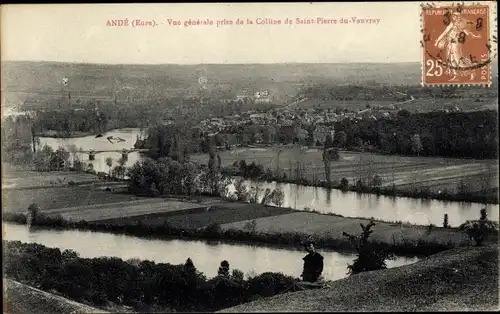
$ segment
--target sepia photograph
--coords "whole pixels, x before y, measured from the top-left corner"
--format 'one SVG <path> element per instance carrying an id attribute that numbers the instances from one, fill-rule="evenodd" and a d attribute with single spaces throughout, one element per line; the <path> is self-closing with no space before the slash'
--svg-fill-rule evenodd
<path id="1" fill-rule="evenodd" d="M 38 4 L 4 4 L 0 6 L 1 80 L 1 158 L 2 180 L 3 314 L 230 312 L 332 312 L 499 311 L 499 172 L 497 6 L 496 1 L 462 2 L 365 2 Z"/>

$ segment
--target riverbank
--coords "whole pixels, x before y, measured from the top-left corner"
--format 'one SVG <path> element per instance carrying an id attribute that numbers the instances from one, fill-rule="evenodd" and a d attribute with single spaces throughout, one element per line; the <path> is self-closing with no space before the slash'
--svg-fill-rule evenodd
<path id="1" fill-rule="evenodd" d="M 336 213 L 327 214 L 304 210 L 293 209 L 289 206 L 279 207 L 225 200 L 217 197 L 201 196 L 191 198 L 180 196 L 159 198 L 141 197 L 113 190 L 122 188 L 113 186 L 110 182 L 97 182 L 89 186 L 80 186 L 13 190 L 3 190 L 4 220 L 24 223 L 25 219 L 23 215 L 32 202 L 40 207 L 42 213 L 56 220 L 49 223 L 46 227 L 62 227 L 66 225 L 65 221 L 84 221 L 78 226 L 85 230 L 106 231 L 147 236 L 151 233 L 156 237 L 238 241 L 246 243 L 258 243 L 262 245 L 277 245 L 300 246 L 300 241 L 305 237 L 314 237 L 322 247 L 331 249 L 353 251 L 352 245 L 342 235 L 343 231 L 353 234 L 359 234 L 360 230 L 359 223 L 367 224 L 369 220 L 366 216 L 376 214 L 373 203 L 356 203 L 352 210 L 350 204 L 339 203 L 334 209 L 347 213 L 343 215 Z M 467 209 L 462 212 L 452 211 L 448 204 L 446 208 L 433 207 L 432 211 L 439 214 L 432 220 L 412 204 L 407 216 L 396 204 L 388 204 L 388 217 L 395 217 L 394 221 L 374 218 L 377 224 L 374 228 L 373 240 L 380 242 L 382 247 L 391 249 L 401 255 L 424 255 L 457 246 L 471 244 L 466 234 L 455 228 L 441 228 L 443 212 L 449 212 L 449 225 L 456 227 L 468 219 L 477 219 L 480 213 Z M 25 178 L 21 176 L 15 180 L 19 183 L 24 182 L 43 185 L 30 175 Z M 307 198 L 310 205 L 311 199 Z"/>
<path id="2" fill-rule="evenodd" d="M 357 311 L 361 312 L 436 311 L 499 311 L 498 249 L 496 245 L 481 247 L 470 247 L 458 248 L 437 254 L 413 264 L 390 269 L 362 273 L 332 282 L 329 289 L 303 291 L 283 294 L 265 299 L 251 302 L 220 311 L 225 313 L 252 312 L 348 312 Z"/>
<path id="3" fill-rule="evenodd" d="M 46 130 L 48 131 L 36 132 L 34 137 L 62 138 L 60 139 L 68 138 L 75 138 L 98 135 L 99 133 L 94 132 L 90 132 L 72 131 L 70 133 L 51 130 Z M 100 134 L 103 134 L 109 131 L 105 131 Z M 111 131 L 113 130 L 108 130 Z"/>
<path id="4" fill-rule="evenodd" d="M 359 224 L 367 224 L 370 220 L 349 218 L 308 212 L 298 212 L 288 209 L 276 212 L 270 207 L 257 204 L 237 204 L 237 208 L 224 204 L 211 205 L 211 210 L 207 211 L 206 206 L 184 210 L 176 210 L 151 214 L 90 221 L 82 220 L 77 221 L 64 219 L 60 211 L 42 213 L 31 225 L 40 228 L 93 231 L 169 240 L 174 239 L 218 241 L 286 247 L 300 248 L 304 240 L 313 238 L 319 248 L 352 253 L 356 251 L 349 239 L 342 236 L 342 232 L 359 235 L 361 230 Z M 376 247 L 401 256 L 426 256 L 458 246 L 470 245 L 471 241 L 465 233 L 457 229 L 384 223 L 376 223 L 370 242 Z M 3 221 L 26 225 L 26 215 L 6 212 L 3 216 Z M 497 242 L 497 236 L 492 236 L 489 241 Z M 105 207 L 101 206 L 97 210 L 100 214 Z"/>
<path id="5" fill-rule="evenodd" d="M 329 182 L 322 180 L 309 180 L 304 178 L 298 179 L 280 177 L 264 174 L 253 178 L 244 177 L 248 180 L 255 180 L 265 182 L 272 182 L 290 184 L 294 184 L 303 186 L 316 187 L 339 190 L 345 192 L 352 192 L 362 194 L 367 194 L 382 195 L 392 197 L 403 197 L 416 199 L 448 201 L 459 202 L 469 202 L 489 204 L 499 204 L 499 188 L 491 188 L 485 191 L 467 192 L 453 192 L 447 189 L 434 191 L 427 187 L 423 187 L 415 188 L 415 184 L 384 186 L 369 186 L 362 184 L 353 184 L 346 181 L 345 185 L 341 181 Z M 241 177 L 244 175 L 241 172 L 232 168 L 224 168 L 223 172 L 227 175 L 235 177 Z"/>
<path id="6" fill-rule="evenodd" d="M 366 152 L 339 151 L 339 160 L 331 162 L 331 183 L 327 183 L 321 149 L 317 149 L 293 147 L 265 147 L 263 148 L 245 148 L 219 152 L 221 163 L 227 174 L 238 176 L 244 176 L 257 180 L 264 180 L 313 186 L 331 188 L 361 193 L 452 201 L 483 202 L 498 204 L 498 160 L 460 159 L 454 158 L 389 155 Z M 207 154 L 193 154 L 190 159 L 198 163 L 206 164 L 208 160 Z M 377 186 L 373 186 L 375 176 L 379 177 Z M 241 168 L 242 159 L 245 161 L 246 169 Z M 343 178 L 347 179 L 347 185 L 341 184 Z M 249 169 L 252 162 L 255 169 Z M 362 184 L 357 183 L 361 178 Z"/>

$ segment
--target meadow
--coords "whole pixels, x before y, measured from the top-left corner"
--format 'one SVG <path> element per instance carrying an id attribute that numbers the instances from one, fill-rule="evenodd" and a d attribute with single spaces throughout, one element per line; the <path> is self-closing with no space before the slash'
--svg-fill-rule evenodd
<path id="1" fill-rule="evenodd" d="M 459 159 L 436 157 L 412 157 L 361 152 L 341 151 L 339 161 L 332 162 L 331 175 L 332 181 L 338 182 L 345 177 L 352 184 L 360 178 L 372 178 L 378 174 L 382 179 L 382 186 L 390 186 L 394 185 L 403 189 L 411 189 L 423 187 L 428 187 L 434 192 L 445 188 L 454 193 L 461 183 L 470 193 L 480 190 L 482 184 L 491 188 L 498 188 L 498 162 L 494 160 Z M 322 151 L 318 149 L 283 148 L 278 159 L 277 147 L 265 147 L 263 148 L 245 148 L 219 152 L 223 167 L 228 167 L 241 160 L 245 160 L 247 164 L 253 162 L 275 172 L 278 166 L 281 174 L 285 173 L 288 179 L 297 178 L 297 174 L 311 181 L 326 179 L 322 157 Z M 194 161 L 203 164 L 208 164 L 208 154 L 196 154 L 189 157 Z"/>
<path id="2" fill-rule="evenodd" d="M 367 225 L 370 219 L 346 218 L 333 215 L 328 215 L 311 212 L 295 212 L 293 213 L 255 219 L 255 231 L 261 233 L 267 234 L 292 233 L 304 233 L 312 236 L 317 239 L 325 238 L 339 240 L 345 239 L 341 232 L 345 232 L 358 235 L 361 232 L 360 223 Z M 385 222 L 377 222 L 372 229 L 373 233 L 370 238 L 376 241 L 388 244 L 401 244 L 406 241 L 411 243 L 420 240 L 430 243 L 448 244 L 451 240 L 452 245 L 469 244 L 469 239 L 465 234 L 457 229 L 448 228 L 434 227 L 428 234 L 427 227 Z M 221 227 L 224 230 L 234 229 L 243 231 L 251 220 L 223 224 Z"/>
<path id="3" fill-rule="evenodd" d="M 213 224 L 223 224 L 286 214 L 296 212 L 293 209 L 265 206 L 258 204 L 236 203 L 221 203 L 210 206 L 195 207 L 178 211 L 172 211 L 136 216 L 132 216 L 115 219 L 110 219 L 95 221 L 97 223 L 108 223 L 121 226 L 126 225 L 135 225 L 138 223 L 149 226 L 160 226 L 166 224 L 175 228 L 188 229 L 197 229 L 206 227 Z"/>

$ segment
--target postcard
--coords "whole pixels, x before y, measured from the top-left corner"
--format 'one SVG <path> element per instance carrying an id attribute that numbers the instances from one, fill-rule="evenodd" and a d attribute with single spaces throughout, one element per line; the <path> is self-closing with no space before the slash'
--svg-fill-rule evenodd
<path id="1" fill-rule="evenodd" d="M 1 80 L 2 230 L 4 249 L 4 313 L 241 312 L 451 311 L 499 309 L 498 276 L 499 208 L 497 2 L 370 2 L 245 3 L 11 4 L 1 6 Z"/>

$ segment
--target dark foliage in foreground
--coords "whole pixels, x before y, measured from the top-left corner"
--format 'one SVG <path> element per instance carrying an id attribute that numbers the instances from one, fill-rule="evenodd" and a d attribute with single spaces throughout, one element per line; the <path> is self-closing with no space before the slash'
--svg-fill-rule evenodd
<path id="1" fill-rule="evenodd" d="M 362 232 L 359 237 L 343 232 L 343 235 L 349 239 L 356 249 L 358 253 L 357 257 L 352 264 L 348 265 L 348 274 L 355 274 L 366 271 L 381 270 L 387 268 L 386 259 L 392 259 L 396 256 L 383 249 L 375 247 L 374 248 L 368 240 L 373 230 L 370 229 L 376 224 L 371 220 L 370 223 L 365 226 L 361 223 Z"/>
<path id="2" fill-rule="evenodd" d="M 149 306 L 169 307 L 178 311 L 214 311 L 250 301 L 256 298 L 270 296 L 284 292 L 295 282 L 294 278 L 278 273 L 265 273 L 244 281 L 239 275 L 218 276 L 209 280 L 201 273 L 197 271 L 192 261 L 188 259 L 184 265 L 175 265 L 145 261 L 124 261 L 118 258 L 103 257 L 99 258 L 81 258 L 74 252 L 70 250 L 61 251 L 56 248 L 48 248 L 39 244 L 28 244 L 17 241 L 4 241 L 5 276 L 47 291 L 54 290 L 71 299 L 100 306 L 110 302 L 139 309 Z M 235 269 L 232 274 L 239 274 Z"/>

